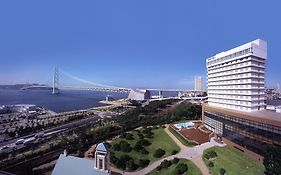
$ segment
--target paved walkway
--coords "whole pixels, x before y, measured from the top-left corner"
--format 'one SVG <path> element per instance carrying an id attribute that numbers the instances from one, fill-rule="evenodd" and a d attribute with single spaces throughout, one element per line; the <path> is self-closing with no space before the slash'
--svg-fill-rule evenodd
<path id="1" fill-rule="evenodd" d="M 171 160 L 175 158 L 176 157 L 178 158 L 190 160 L 199 168 L 203 175 L 210 175 L 208 167 L 205 164 L 202 158 L 203 152 L 206 149 L 210 148 L 214 146 L 218 146 L 222 147 L 226 145 L 218 143 L 212 138 L 210 141 L 203 144 L 192 147 L 187 147 L 180 142 L 168 129 L 166 126 L 165 131 L 174 141 L 180 147 L 181 151 L 175 155 L 169 156 L 154 162 L 145 168 L 141 170 L 133 172 L 125 172 L 115 169 L 114 168 L 115 171 L 125 175 L 143 175 L 147 174 L 159 166 L 163 160 L 168 159 L 166 160 Z"/>

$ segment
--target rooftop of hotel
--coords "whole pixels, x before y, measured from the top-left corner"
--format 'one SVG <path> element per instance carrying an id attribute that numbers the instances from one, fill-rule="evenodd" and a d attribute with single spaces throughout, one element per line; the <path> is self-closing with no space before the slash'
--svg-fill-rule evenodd
<path id="1" fill-rule="evenodd" d="M 260 122 L 265 122 L 269 124 L 280 126 L 281 126 L 281 113 L 275 112 L 276 111 L 264 110 L 259 110 L 250 112 L 234 110 L 230 109 L 223 108 L 206 104 L 203 105 L 206 107 L 208 107 L 212 109 L 217 109 L 225 112 L 239 114 L 238 118 L 239 117 L 243 118 Z"/>
<path id="2" fill-rule="evenodd" d="M 231 49 L 226 51 L 221 52 L 209 58 L 206 59 L 207 63 L 212 62 L 215 60 L 221 59 L 228 56 L 233 55 L 235 55 L 235 53 L 239 53 L 238 52 L 249 48 L 252 47 L 256 50 L 258 48 L 259 51 L 260 49 L 266 51 L 267 49 L 267 45 L 266 41 L 259 39 L 257 39 L 253 41 L 247 43 Z M 266 58 L 266 56 L 262 54 L 261 56 L 260 53 L 258 55 L 264 58 Z M 251 53 L 247 53 L 247 55 L 253 54 Z M 234 56 L 237 57 L 241 55 L 239 55 Z"/>

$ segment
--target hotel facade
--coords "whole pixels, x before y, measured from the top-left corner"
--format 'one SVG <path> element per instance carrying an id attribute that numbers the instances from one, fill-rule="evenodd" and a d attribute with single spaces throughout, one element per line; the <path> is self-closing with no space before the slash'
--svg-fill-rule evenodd
<path id="1" fill-rule="evenodd" d="M 281 115 L 277 113 L 265 110 L 266 105 L 265 98 L 265 65 L 267 58 L 267 43 L 260 39 L 258 39 L 227 51 L 215 55 L 206 60 L 208 77 L 208 104 L 203 104 L 202 109 L 202 119 L 206 128 L 214 132 L 215 135 L 220 138 L 226 143 L 233 146 L 243 152 L 258 160 L 263 161 L 263 156 L 262 155 L 268 145 L 281 145 Z"/>

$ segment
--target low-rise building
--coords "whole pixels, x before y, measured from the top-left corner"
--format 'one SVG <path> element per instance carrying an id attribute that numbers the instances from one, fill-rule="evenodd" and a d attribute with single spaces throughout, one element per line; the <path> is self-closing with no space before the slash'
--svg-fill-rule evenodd
<path id="1" fill-rule="evenodd" d="M 128 96 L 128 99 L 133 100 L 139 101 L 148 100 L 151 98 L 150 91 L 148 90 L 137 90 L 139 89 L 133 90 L 134 89 L 130 90 L 130 92 Z"/>
<path id="2" fill-rule="evenodd" d="M 95 157 L 94 160 L 91 160 L 77 157 L 73 156 L 68 156 L 65 150 L 63 154 L 61 154 L 58 160 L 52 173 L 52 175 L 111 175 L 109 159 L 110 161 L 109 149 L 108 145 L 103 143 L 101 143 L 97 145 L 95 153 Z"/>

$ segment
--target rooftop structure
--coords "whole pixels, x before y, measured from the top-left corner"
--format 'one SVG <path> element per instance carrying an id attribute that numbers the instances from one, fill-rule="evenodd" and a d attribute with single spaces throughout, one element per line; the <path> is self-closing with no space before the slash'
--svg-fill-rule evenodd
<path id="1" fill-rule="evenodd" d="M 242 111 L 252 111 L 265 109 L 264 76 L 265 62 L 267 58 L 267 43 L 260 39 L 258 39 L 227 51 L 219 53 L 211 57 L 206 60 L 207 65 L 208 79 L 208 104 L 219 107 L 237 110 Z"/>
<path id="2" fill-rule="evenodd" d="M 141 90 L 135 89 L 137 90 L 130 90 L 130 92 L 128 96 L 128 99 L 133 100 L 141 101 L 150 99 L 151 95 L 150 97 L 150 91 L 148 90 Z"/>
<path id="3" fill-rule="evenodd" d="M 109 152 L 108 147 L 105 143 L 101 143 L 97 145 L 95 153 L 95 161 L 82 158 L 67 155 L 66 151 L 62 154 L 60 156 L 58 160 L 52 173 L 52 175 L 104 175 L 108 175 L 111 173 L 109 169 Z"/>

